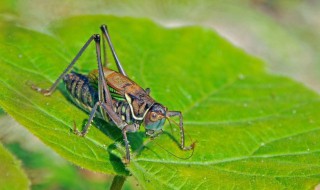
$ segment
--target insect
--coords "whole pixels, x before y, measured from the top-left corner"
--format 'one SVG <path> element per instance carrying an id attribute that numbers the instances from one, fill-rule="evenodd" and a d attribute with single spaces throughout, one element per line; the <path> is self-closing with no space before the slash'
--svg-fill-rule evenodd
<path id="1" fill-rule="evenodd" d="M 31 88 L 41 93 L 46 96 L 50 96 L 54 91 L 61 80 L 65 83 L 66 89 L 74 103 L 89 113 L 90 113 L 88 121 L 80 133 L 75 128 L 75 132 L 81 136 L 85 136 L 94 117 L 96 116 L 104 120 L 112 123 L 121 129 L 126 150 L 125 163 L 130 163 L 130 155 L 129 142 L 127 136 L 127 132 L 136 132 L 140 127 L 144 123 L 147 135 L 153 137 L 162 132 L 162 128 L 166 120 L 174 116 L 178 116 L 180 121 L 179 123 L 181 140 L 180 146 L 182 150 L 189 150 L 194 149 L 195 143 L 193 143 L 189 146 L 185 146 L 185 140 L 183 122 L 183 118 L 180 111 L 170 111 L 164 106 L 156 101 L 151 97 L 149 88 L 143 89 L 128 77 L 121 64 L 115 51 L 106 25 L 102 25 L 100 28 L 102 32 L 102 36 L 104 65 L 106 65 L 106 48 L 105 41 L 107 41 L 118 69 L 118 72 L 110 69 L 102 65 L 101 54 L 101 38 L 99 34 L 94 34 L 90 37 L 71 62 L 49 89 L 43 89 L 32 84 Z M 91 71 L 87 76 L 74 72 L 69 72 L 82 54 L 93 40 L 95 43 L 98 69 Z"/>

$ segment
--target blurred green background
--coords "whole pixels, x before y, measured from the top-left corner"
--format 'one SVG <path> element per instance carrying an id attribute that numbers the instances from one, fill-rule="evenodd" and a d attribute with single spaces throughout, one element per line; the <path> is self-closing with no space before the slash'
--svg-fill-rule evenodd
<path id="1" fill-rule="evenodd" d="M 99 0 L 94 2 L 78 1 L 67 1 L 63 2 L 35 0 L 25 1 L 8 1 L 0 2 L 0 15 L 3 20 L 9 21 L 14 20 L 17 24 L 45 32 L 49 23 L 71 16 L 82 14 L 108 14 L 144 18 L 148 18 L 162 25 L 169 27 L 176 27 L 190 25 L 198 25 L 215 30 L 235 45 L 242 48 L 249 53 L 261 58 L 266 61 L 266 67 L 269 72 L 288 76 L 297 80 L 318 92 L 320 91 L 319 81 L 320 77 L 319 66 L 320 58 L 319 54 L 320 46 L 320 1 L 314 0 L 284 0 L 280 1 L 272 0 L 244 0 L 240 1 L 222 0 L 175 1 L 167 0 L 149 1 L 145 0 L 131 1 L 103 1 Z M 0 111 L 0 138 L 2 143 L 22 162 L 22 166 L 32 184 L 32 189 L 106 189 L 110 187 L 113 177 L 88 171 L 72 165 L 61 158 L 2 111 Z M 131 177 L 125 183 L 125 189 L 139 189 L 139 184 Z"/>

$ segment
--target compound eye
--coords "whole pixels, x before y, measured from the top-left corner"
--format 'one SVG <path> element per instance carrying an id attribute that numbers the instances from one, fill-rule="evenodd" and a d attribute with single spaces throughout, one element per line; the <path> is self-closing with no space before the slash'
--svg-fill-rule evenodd
<path id="1" fill-rule="evenodd" d="M 155 112 L 151 112 L 151 115 L 150 120 L 153 121 L 153 122 L 158 120 L 158 114 Z"/>

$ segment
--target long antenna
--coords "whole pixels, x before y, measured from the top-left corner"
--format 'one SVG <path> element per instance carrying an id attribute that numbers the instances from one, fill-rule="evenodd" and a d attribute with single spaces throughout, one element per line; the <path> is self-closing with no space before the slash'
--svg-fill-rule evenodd
<path id="1" fill-rule="evenodd" d="M 171 152 L 166 149 L 159 144 L 155 141 L 152 141 L 162 149 L 171 155 L 177 158 L 181 159 L 186 160 L 192 157 L 194 153 L 194 149 L 195 145 L 196 142 L 193 142 L 191 146 L 194 148 L 192 148 L 192 152 L 189 156 L 185 157 L 182 157 L 178 156 Z"/>
<path id="2" fill-rule="evenodd" d="M 172 119 L 168 117 L 165 118 L 168 119 L 168 120 L 171 126 L 171 122 L 172 122 L 176 125 L 179 126 L 179 124 L 175 121 Z M 190 149 L 194 149 L 195 145 L 195 143 L 198 141 L 194 141 L 188 148 L 190 147 Z M 192 139 L 190 135 L 188 135 L 190 134 L 185 131 L 185 133 L 192 142 Z"/>

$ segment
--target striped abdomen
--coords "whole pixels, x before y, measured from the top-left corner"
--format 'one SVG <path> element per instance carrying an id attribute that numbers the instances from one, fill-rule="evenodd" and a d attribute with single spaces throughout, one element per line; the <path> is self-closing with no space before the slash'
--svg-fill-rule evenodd
<path id="1" fill-rule="evenodd" d="M 93 107 L 98 100 L 98 93 L 96 89 L 91 85 L 90 84 L 88 78 L 84 75 L 73 72 L 70 72 L 72 73 L 66 75 L 63 80 L 65 84 L 66 88 L 69 93 L 71 98 L 74 102 L 76 104 L 80 107 L 86 111 L 90 112 Z"/>
<path id="2" fill-rule="evenodd" d="M 98 91 L 95 86 L 91 83 L 90 82 L 87 76 L 78 73 L 72 72 L 71 73 L 66 75 L 63 79 L 67 90 L 70 95 L 71 99 L 75 102 L 74 103 L 87 112 L 90 113 L 95 104 L 99 100 L 98 95 Z M 114 110 L 121 119 L 123 121 L 129 124 L 135 122 L 136 122 L 133 118 L 131 112 L 128 102 L 119 100 L 119 98 L 116 98 L 112 97 L 113 99 L 113 104 Z M 101 112 L 100 108 L 99 108 L 96 113 L 96 117 L 97 116 L 102 119 L 108 119 L 109 121 L 109 118 L 103 118 Z"/>

